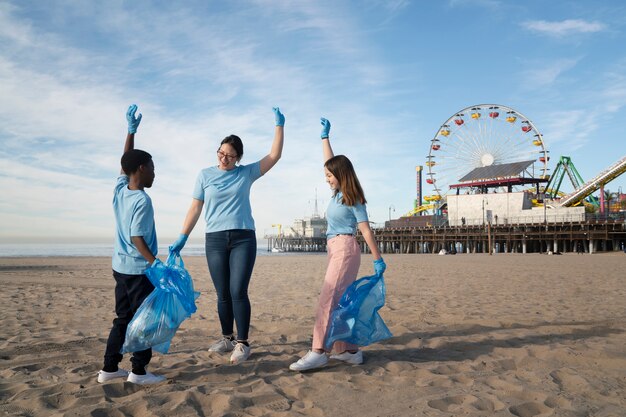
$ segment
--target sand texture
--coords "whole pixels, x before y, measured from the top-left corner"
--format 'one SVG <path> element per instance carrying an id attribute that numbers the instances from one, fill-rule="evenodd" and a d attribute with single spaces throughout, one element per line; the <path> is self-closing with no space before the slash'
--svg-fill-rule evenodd
<path id="1" fill-rule="evenodd" d="M 155 354 L 149 370 L 167 376 L 167 382 L 152 386 L 136 386 L 121 379 L 100 385 L 96 380 L 114 312 L 113 289 L 109 258 L 0 258 L 1 309 L 0 352 L 0 416 L 318 416 L 509 416 L 626 417 L 626 254 L 620 253 L 581 255 L 386 255 L 387 304 L 379 311 L 395 337 L 364 348 L 365 363 L 358 367 L 332 361 L 322 369 L 306 373 L 289 372 L 288 366 L 310 347 L 315 303 L 325 269 L 325 255 L 275 255 L 258 257 L 250 290 L 253 311 L 251 335 L 252 357 L 241 365 L 229 365 L 229 356 L 206 351 L 220 333 L 213 288 L 203 257 L 185 259 L 200 293 L 198 312 L 181 326 L 167 355 Z M 362 276 L 373 271 L 370 255 L 363 255 Z M 130 368 L 127 356 L 120 366 Z"/>

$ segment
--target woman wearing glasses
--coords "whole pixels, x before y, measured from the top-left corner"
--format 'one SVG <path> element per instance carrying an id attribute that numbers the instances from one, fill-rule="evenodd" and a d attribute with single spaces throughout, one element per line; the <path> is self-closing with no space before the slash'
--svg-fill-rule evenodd
<path id="1" fill-rule="evenodd" d="M 175 243 L 170 247 L 170 251 L 178 253 L 182 250 L 188 237 L 198 220 L 205 205 L 204 218 L 206 224 L 205 233 L 205 245 L 208 268 L 216 290 L 217 298 L 217 307 L 223 336 L 210 347 L 209 351 L 224 353 L 232 351 L 230 363 L 238 363 L 247 360 L 250 354 L 248 335 L 250 325 L 251 309 L 248 294 L 248 287 L 255 261 L 257 248 L 254 221 L 252 217 L 250 201 L 250 190 L 253 182 L 269 171 L 280 159 L 283 147 L 285 118 L 278 108 L 273 108 L 276 124 L 273 143 L 269 154 L 257 162 L 247 165 L 238 164 L 243 155 L 243 144 L 239 136 L 231 135 L 223 139 L 217 151 L 217 165 L 202 170 L 196 180 L 192 202 L 185 219 L 181 234 Z M 236 338 L 234 332 L 234 323 L 236 323 L 237 333 Z"/>

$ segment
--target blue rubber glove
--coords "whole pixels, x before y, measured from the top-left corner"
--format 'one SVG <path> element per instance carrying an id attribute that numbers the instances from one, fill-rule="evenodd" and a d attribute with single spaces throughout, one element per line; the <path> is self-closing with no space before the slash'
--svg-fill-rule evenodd
<path id="1" fill-rule="evenodd" d="M 329 121 L 327 119 L 323 118 L 321 118 L 321 123 L 323 127 L 322 130 L 321 134 L 321 138 L 324 139 L 329 138 L 329 134 L 331 125 Z"/>
<path id="2" fill-rule="evenodd" d="M 133 104 L 128 107 L 126 116 L 128 123 L 128 133 L 135 134 L 140 123 L 142 118 L 142 114 L 140 114 L 135 118 L 135 114 L 137 110 L 137 105 Z"/>
<path id="3" fill-rule="evenodd" d="M 275 116 L 275 120 L 276 126 L 284 126 L 285 122 L 285 118 L 283 114 L 280 111 L 279 107 L 273 107 L 273 109 Z"/>
<path id="4" fill-rule="evenodd" d="M 162 262 L 157 258 L 155 258 L 155 259 L 151 265 L 151 268 L 155 268 L 159 266 L 160 265 L 162 265 Z"/>
<path id="5" fill-rule="evenodd" d="M 180 234 L 177 240 L 170 246 L 169 247 L 169 251 L 174 253 L 179 254 L 185 245 L 186 242 L 188 238 L 188 235 L 184 234 Z"/>
<path id="6" fill-rule="evenodd" d="M 384 273 L 386 269 L 386 265 L 382 257 L 380 259 L 376 260 L 375 259 L 373 263 L 374 265 L 375 274 L 379 276 L 383 274 Z"/>

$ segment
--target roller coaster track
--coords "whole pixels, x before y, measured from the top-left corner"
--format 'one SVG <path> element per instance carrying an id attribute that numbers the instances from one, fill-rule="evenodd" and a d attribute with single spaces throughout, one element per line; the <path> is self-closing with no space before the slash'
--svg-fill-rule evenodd
<path id="1" fill-rule="evenodd" d="M 422 212 L 427 210 L 431 210 L 435 208 L 435 204 L 430 204 L 426 205 L 416 206 L 413 210 L 407 213 L 403 216 L 401 217 L 410 217 L 415 216 Z"/>
<path id="2" fill-rule="evenodd" d="M 605 170 L 589 181 L 588 181 L 569 194 L 563 197 L 558 204 L 559 206 L 568 207 L 573 205 L 579 202 L 600 188 L 625 172 L 626 172 L 626 156 Z"/>

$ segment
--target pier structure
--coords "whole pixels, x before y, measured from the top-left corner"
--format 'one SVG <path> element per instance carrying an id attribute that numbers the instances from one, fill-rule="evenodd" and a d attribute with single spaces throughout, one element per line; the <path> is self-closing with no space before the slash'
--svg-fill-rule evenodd
<path id="1" fill-rule="evenodd" d="M 273 236 L 269 235 L 264 237 L 267 239 L 267 248 L 268 252 L 326 252 L 326 237 L 287 236 Z"/>
<path id="2" fill-rule="evenodd" d="M 588 253 L 618 251 L 623 251 L 626 246 L 626 216 L 623 212 L 621 216 L 591 219 L 579 222 L 508 224 L 496 224 L 451 226 L 447 225 L 434 226 L 428 225 L 428 216 L 420 216 L 418 225 L 410 225 L 400 219 L 389 222 L 383 227 L 373 229 L 381 253 L 421 254 L 450 253 L 573 253 Z M 267 251 L 294 252 L 326 252 L 326 237 L 318 237 L 267 236 Z M 361 235 L 356 235 L 363 253 L 369 253 L 368 248 Z M 439 223 L 436 219 L 429 219 L 433 224 Z"/>
<path id="3" fill-rule="evenodd" d="M 571 252 L 588 253 L 624 250 L 626 243 L 626 224 L 623 217 L 618 219 L 595 220 L 579 222 L 511 224 L 499 224 L 427 227 L 387 227 L 374 230 L 381 253 L 440 253 L 481 253 L 551 253 Z M 367 246 L 361 237 L 358 238 L 363 252 L 367 252 Z"/>

